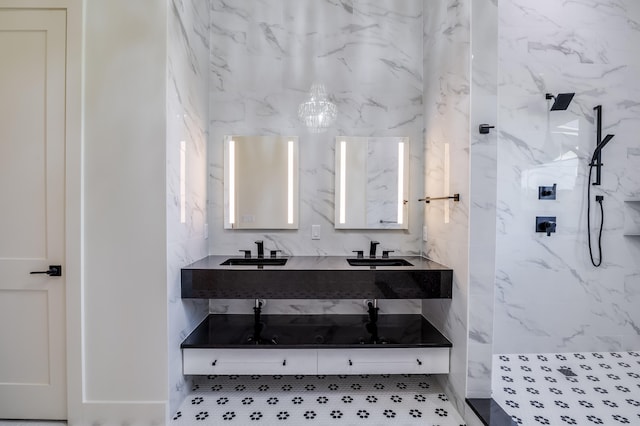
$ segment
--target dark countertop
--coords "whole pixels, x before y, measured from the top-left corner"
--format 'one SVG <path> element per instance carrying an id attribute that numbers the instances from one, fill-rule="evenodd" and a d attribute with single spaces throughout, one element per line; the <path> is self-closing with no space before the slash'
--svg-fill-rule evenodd
<path id="1" fill-rule="evenodd" d="M 286 266 L 272 266 L 221 265 L 225 260 L 239 256 L 209 256 L 183 268 L 182 269 L 182 298 L 210 298 L 233 299 L 261 298 L 282 299 L 352 299 L 356 298 L 403 299 L 451 298 L 453 270 L 423 257 L 413 256 L 400 257 L 410 262 L 414 266 L 350 266 L 346 259 L 355 257 L 337 256 L 288 256 Z"/>
<path id="2" fill-rule="evenodd" d="M 318 271 L 327 270 L 353 270 L 354 268 L 367 269 L 370 267 L 356 267 L 350 266 L 346 260 L 356 258 L 355 254 L 354 256 L 291 256 L 282 258 L 287 259 L 287 263 L 282 266 L 264 266 L 264 269 L 277 270 L 314 270 Z M 211 255 L 182 268 L 185 269 L 210 269 L 233 270 L 257 270 L 258 266 L 228 265 L 220 265 L 226 260 L 231 258 L 236 259 L 241 259 L 241 256 L 233 255 Z M 405 259 L 414 265 L 412 266 L 379 266 L 375 269 L 384 270 L 451 270 L 445 266 L 420 256 L 398 256 L 389 258 L 390 260 L 397 259 Z"/>
<path id="3" fill-rule="evenodd" d="M 182 343 L 181 348 L 273 348 L 277 349 L 298 348 L 332 349 L 337 348 L 373 348 L 382 347 L 395 348 L 452 347 L 451 343 L 432 325 L 420 314 L 397 314 L 379 315 L 377 325 L 378 342 L 372 341 L 372 327 L 367 328 L 368 315 L 261 315 L 262 330 L 259 334 L 262 344 L 255 344 L 254 323 L 254 315 L 224 314 L 210 314 Z"/>

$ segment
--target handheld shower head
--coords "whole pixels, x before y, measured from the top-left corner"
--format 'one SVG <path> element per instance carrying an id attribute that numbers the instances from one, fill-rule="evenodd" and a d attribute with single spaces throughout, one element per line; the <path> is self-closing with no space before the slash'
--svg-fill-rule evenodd
<path id="1" fill-rule="evenodd" d="M 548 93 L 544 96 L 548 100 L 554 99 L 554 102 L 550 110 L 552 111 L 561 110 L 566 110 L 574 97 L 575 93 L 560 93 L 556 96 Z"/>
<path id="2" fill-rule="evenodd" d="M 593 165 L 604 147 L 614 136 L 613 134 L 609 134 L 605 136 L 605 137 L 597 146 L 594 151 L 591 162 Z"/>

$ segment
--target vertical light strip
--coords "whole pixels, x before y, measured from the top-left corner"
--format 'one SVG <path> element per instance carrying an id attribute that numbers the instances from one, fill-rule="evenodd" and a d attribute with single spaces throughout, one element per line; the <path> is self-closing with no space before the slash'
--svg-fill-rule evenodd
<path id="1" fill-rule="evenodd" d="M 181 140 L 180 145 L 180 178 L 180 223 L 185 224 L 186 222 L 186 142 Z"/>
<path id="2" fill-rule="evenodd" d="M 399 142 L 398 145 L 398 194 L 397 219 L 397 223 L 401 225 L 403 224 L 404 208 L 404 146 L 404 142 Z"/>
<path id="3" fill-rule="evenodd" d="M 447 197 L 450 193 L 450 143 L 444 143 L 444 177 L 443 181 L 444 185 L 444 193 Z M 450 219 L 450 201 L 445 199 L 444 208 L 444 223 L 449 223 Z"/>
<path id="4" fill-rule="evenodd" d="M 229 204 L 228 208 L 229 212 L 229 222 L 232 226 L 235 222 L 235 142 L 230 139 L 228 149 L 228 157 L 229 165 L 228 169 L 229 195 L 228 200 Z"/>
<path id="5" fill-rule="evenodd" d="M 340 166 L 339 199 L 339 224 L 346 224 L 346 141 L 340 141 Z"/>
<path id="6" fill-rule="evenodd" d="M 293 195 L 294 189 L 294 142 L 290 140 L 288 143 L 288 164 L 287 187 L 287 224 L 294 224 L 294 208 L 293 204 L 294 194 Z"/>

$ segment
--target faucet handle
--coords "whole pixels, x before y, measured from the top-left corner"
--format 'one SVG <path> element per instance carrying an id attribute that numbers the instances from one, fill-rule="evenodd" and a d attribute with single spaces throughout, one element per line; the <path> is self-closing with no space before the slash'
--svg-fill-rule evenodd
<path id="1" fill-rule="evenodd" d="M 382 258 L 389 258 L 389 254 L 395 251 L 393 250 L 383 250 Z"/>
<path id="2" fill-rule="evenodd" d="M 357 258 L 364 258 L 364 251 L 362 250 L 353 250 L 353 252 L 357 254 Z"/>
<path id="3" fill-rule="evenodd" d="M 244 253 L 244 258 L 248 258 L 247 259 L 251 258 L 251 250 L 239 250 L 239 251 Z"/>
<path id="4" fill-rule="evenodd" d="M 277 249 L 275 250 L 270 250 L 270 258 L 277 258 L 277 254 L 282 252 L 282 250 Z"/>
<path id="5" fill-rule="evenodd" d="M 545 233 L 546 231 L 547 236 L 551 236 L 551 232 L 552 233 L 556 232 L 556 222 L 550 221 L 548 221 L 544 223 Z"/>

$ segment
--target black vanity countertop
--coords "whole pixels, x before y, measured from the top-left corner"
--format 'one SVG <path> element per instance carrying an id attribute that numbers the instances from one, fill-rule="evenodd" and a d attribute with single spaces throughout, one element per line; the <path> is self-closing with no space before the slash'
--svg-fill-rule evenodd
<path id="1" fill-rule="evenodd" d="M 182 298 L 251 299 L 255 298 L 278 299 L 408 299 L 451 298 L 453 270 L 426 258 L 415 256 L 401 256 L 413 266 L 349 266 L 346 256 L 297 256 L 287 257 L 287 264 L 280 266 L 220 265 L 226 260 L 235 256 L 216 256 L 207 257 L 183 268 L 181 272 L 182 288 Z"/>
<path id="2" fill-rule="evenodd" d="M 336 348 L 369 348 L 378 347 L 401 348 L 434 347 L 451 347 L 452 345 L 435 327 L 419 314 L 395 314 L 379 315 L 377 325 L 377 341 L 372 341 L 371 328 L 367 329 L 368 315 L 262 315 L 261 320 L 263 326 L 260 336 L 264 344 L 254 344 L 254 316 L 243 314 L 210 314 L 182 343 L 181 348 L 272 348 L 276 349 L 301 348 L 331 349 Z"/>

